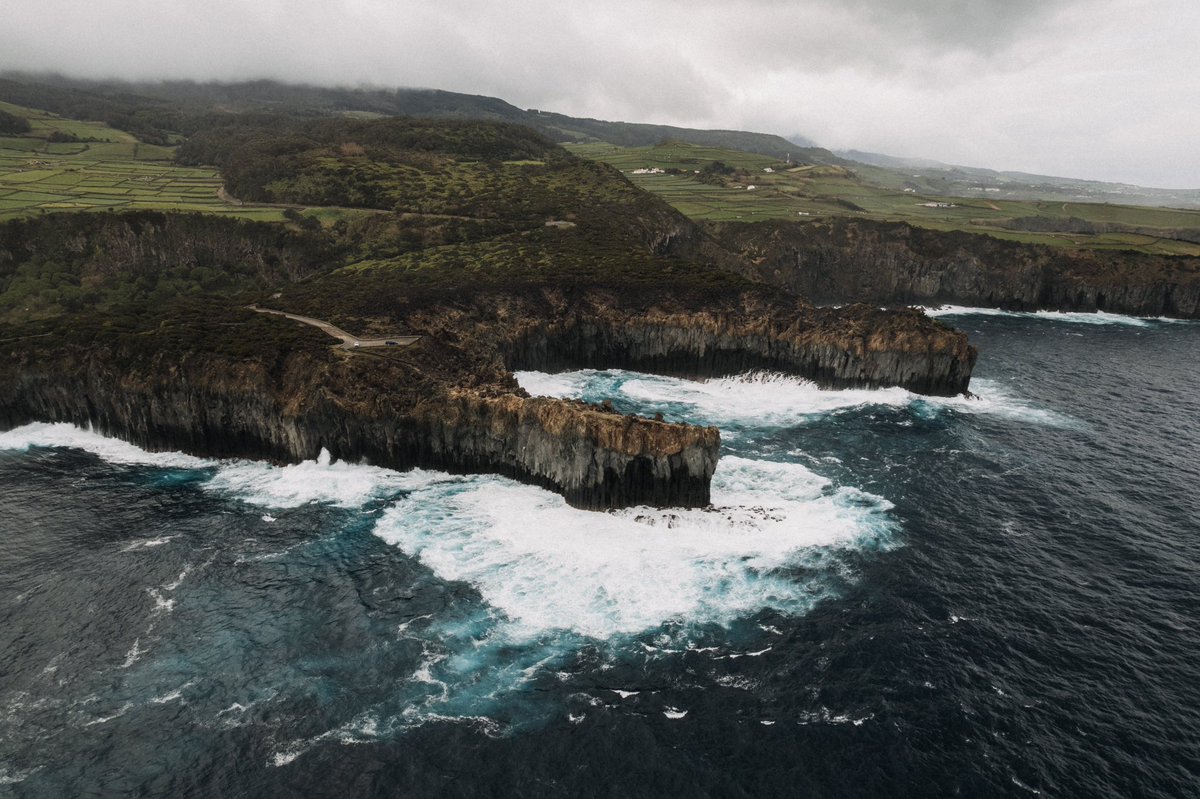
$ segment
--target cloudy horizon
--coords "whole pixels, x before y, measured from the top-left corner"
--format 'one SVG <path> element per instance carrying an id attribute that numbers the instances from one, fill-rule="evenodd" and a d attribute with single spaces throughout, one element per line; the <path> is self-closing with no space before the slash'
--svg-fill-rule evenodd
<path id="1" fill-rule="evenodd" d="M 981 167 L 1172 188 L 1200 189 L 1200 152 L 1193 142 L 1200 124 L 1200 5 L 1184 0 L 753 0 L 734 4 L 709 0 L 623 0 L 583 6 L 532 0 L 514 8 L 471 0 L 445 0 L 436 6 L 383 0 L 212 0 L 208 2 L 120 0 L 82 5 L 59 0 L 11 0 L 0 36 L 0 69 L 57 72 L 95 79 L 231 81 L 264 78 L 321 85 L 433 88 L 496 96 L 524 108 L 542 108 L 576 116 L 804 136 L 832 149 L 858 149 Z"/>

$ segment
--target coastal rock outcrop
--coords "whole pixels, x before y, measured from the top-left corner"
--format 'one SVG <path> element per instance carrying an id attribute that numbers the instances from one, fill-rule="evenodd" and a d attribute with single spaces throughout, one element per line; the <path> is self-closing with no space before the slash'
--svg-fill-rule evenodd
<path id="1" fill-rule="evenodd" d="M 499 473 L 554 490 L 583 508 L 706 505 L 721 445 L 716 429 L 623 415 L 603 405 L 528 396 L 512 375 L 517 369 L 624 368 L 702 378 L 756 370 L 780 371 L 833 387 L 899 387 L 947 396 L 966 391 L 976 354 L 964 335 L 913 310 L 885 311 L 875 307 L 816 308 L 795 294 L 746 279 L 747 265 L 678 213 L 627 183 L 617 172 L 558 153 L 513 175 L 500 163 L 485 167 L 513 199 L 533 203 L 518 217 L 467 222 L 409 230 L 408 219 L 371 214 L 324 228 L 298 217 L 284 226 L 175 214 L 54 215 L 0 226 L 0 428 L 38 420 L 76 422 L 154 450 L 174 449 L 200 455 L 298 461 L 328 450 L 335 458 L 392 467 Z M 334 325 L 356 336 L 418 343 L 348 351 L 315 326 L 248 309 L 254 303 Z M 546 227 L 542 214 L 566 210 L 577 220 L 572 227 Z M 507 207 L 493 197 L 477 208 L 492 214 Z M 591 186 L 587 214 L 573 191 Z M 419 247 L 402 234 L 431 235 Z M 413 188 L 401 181 L 390 188 L 403 194 Z M 361 260 L 367 251 L 387 257 Z"/>
<path id="2" fill-rule="evenodd" d="M 641 504 L 701 507 L 709 502 L 709 483 L 717 461 L 720 440 L 717 429 L 669 423 L 618 414 L 578 402 L 468 389 L 452 389 L 416 400 L 393 388 L 409 377 L 403 359 L 332 353 L 329 357 L 291 356 L 275 374 L 257 365 L 195 357 L 176 364 L 167 356 L 134 372 L 113 370 L 100 359 L 85 358 L 43 369 L 30 362 L 0 388 L 0 429 L 38 420 L 70 422 L 124 439 L 151 450 L 179 450 L 203 456 L 261 458 L 283 463 L 315 458 L 323 448 L 339 459 L 362 460 L 397 469 L 425 467 L 461 473 L 496 472 L 555 490 L 577 507 L 596 509 Z"/>
<path id="3" fill-rule="evenodd" d="M 211 324 L 230 340 L 242 337 L 261 343 L 252 358 L 213 348 L 180 352 L 150 336 L 138 338 L 142 351 L 37 338 L 0 345 L 0 428 L 35 421 L 65 421 L 88 426 L 153 450 L 176 449 L 204 456 L 266 458 L 280 463 L 313 458 L 324 448 L 338 459 L 361 460 L 397 469 L 416 467 L 503 474 L 556 491 L 577 507 L 600 509 L 634 505 L 701 506 L 709 503 L 709 485 L 720 451 L 717 429 L 629 416 L 583 402 L 530 396 L 518 386 L 510 370 L 590 367 L 643 369 L 697 378 L 767 368 L 806 377 L 828 386 L 900 385 L 925 393 L 952 394 L 966 390 L 975 354 L 963 335 L 914 311 L 885 312 L 875 308 L 819 309 L 757 290 L 724 299 L 665 291 L 633 300 L 610 291 L 541 289 L 512 293 L 487 292 L 440 302 L 396 300 L 396 315 L 388 320 L 331 319 L 365 333 L 373 325 L 404 329 L 423 337 L 413 346 L 353 353 L 334 348 L 325 334 L 307 325 L 238 308 Z M 280 329 L 303 343 L 271 343 L 267 334 Z"/>
<path id="4" fill-rule="evenodd" d="M 625 306 L 614 293 L 592 291 L 572 305 L 571 311 L 555 315 L 534 314 L 499 338 L 509 368 L 552 371 L 570 368 L 623 368 L 698 379 L 759 370 L 779 371 L 803 377 L 829 388 L 899 386 L 921 393 L 950 396 L 966 391 L 977 354 L 963 334 L 932 321 L 915 311 L 887 312 L 864 304 L 840 309 L 816 309 L 802 302 L 790 305 L 756 291 L 690 308 L 671 296 L 644 296 L 635 311 Z"/>
<path id="5" fill-rule="evenodd" d="M 754 273 L 764 281 L 800 293 L 817 303 L 858 301 L 892 305 L 960 304 L 1017 310 L 1106 311 L 1135 315 L 1200 319 L 1200 259 L 1177 256 L 1154 256 L 1135 252 L 1085 250 L 1011 242 L 979 234 L 923 229 L 906 224 L 839 219 L 816 222 L 725 223 L 717 229 L 718 238 L 753 264 Z"/>

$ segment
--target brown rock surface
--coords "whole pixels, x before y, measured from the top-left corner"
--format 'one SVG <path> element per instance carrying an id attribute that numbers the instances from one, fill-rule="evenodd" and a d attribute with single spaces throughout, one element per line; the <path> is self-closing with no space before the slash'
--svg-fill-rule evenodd
<path id="1" fill-rule="evenodd" d="M 903 224 L 840 219 L 826 222 L 774 222 L 721 224 L 717 233 L 724 243 L 754 265 L 750 273 L 770 284 L 803 294 L 816 302 L 858 301 L 894 305 L 943 303 L 1019 310 L 1106 311 L 1135 315 L 1200 318 L 1200 259 L 1177 256 L 1158 256 L 1126 251 L 1107 252 L 1017 243 L 983 235 L 922 229 Z"/>
<path id="2" fill-rule="evenodd" d="M 633 368 L 700 378 L 755 369 L 772 369 L 811 378 L 827 386 L 905 385 L 915 390 L 949 395 L 965 390 L 975 355 L 962 335 L 913 312 L 891 313 L 864 306 L 832 311 L 752 290 L 726 299 L 664 291 L 633 298 L 608 290 L 540 289 L 512 293 L 489 291 L 472 296 L 397 302 L 389 319 L 330 320 L 360 331 L 378 324 L 423 335 L 412 347 L 364 352 L 336 350 L 321 331 L 278 317 L 266 318 L 243 308 L 230 310 L 231 337 L 278 325 L 300 342 L 251 357 L 154 347 L 154 337 L 138 340 L 148 351 L 131 352 L 127 345 L 65 344 L 34 338 L 0 345 L 0 427 L 36 420 L 83 423 L 151 449 L 176 449 L 207 456 L 268 458 L 280 462 L 313 458 L 325 447 L 335 458 L 360 460 L 399 469 L 417 466 L 455 471 L 501 473 L 557 491 L 577 506 L 596 509 L 640 504 L 705 506 L 720 447 L 718 430 L 623 415 L 575 401 L 530 397 L 515 383 L 511 369 Z"/>

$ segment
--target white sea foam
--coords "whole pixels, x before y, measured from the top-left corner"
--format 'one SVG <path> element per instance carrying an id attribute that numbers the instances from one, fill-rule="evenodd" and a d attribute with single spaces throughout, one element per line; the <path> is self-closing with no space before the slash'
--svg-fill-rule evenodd
<path id="1" fill-rule="evenodd" d="M 116 712 L 108 716 L 99 717 L 83 724 L 82 727 L 89 727 L 104 724 L 122 716 L 135 705 L 130 702 L 125 702 Z"/>
<path id="2" fill-rule="evenodd" d="M 160 591 L 156 588 L 150 588 L 146 591 L 155 601 L 154 613 L 164 612 L 169 613 L 173 611 L 175 604 L 175 599 L 164 597 Z M 135 641 L 135 650 L 137 645 Z"/>
<path id="3" fill-rule="evenodd" d="M 174 535 L 164 536 L 151 539 L 147 539 L 133 542 L 122 548 L 121 552 L 132 551 L 138 549 L 151 548 L 155 548 L 168 543 L 179 536 Z"/>
<path id="4" fill-rule="evenodd" d="M 914 408 L 918 413 L 945 409 L 974 414 L 993 414 L 1040 424 L 1060 426 L 1073 423 L 1067 417 L 1032 405 L 999 381 L 984 379 L 972 380 L 972 397 L 930 397 L 895 387 L 882 389 L 822 389 L 811 381 L 777 373 L 758 373 L 696 381 L 617 370 L 581 370 L 563 373 L 519 372 L 515 374 L 523 387 L 532 394 L 562 398 L 623 398 L 647 413 L 662 411 L 667 417 L 717 425 L 724 430 L 731 426 L 786 427 L 801 424 L 820 416 L 866 406 Z"/>
<path id="5" fill-rule="evenodd" d="M 291 763 L 321 742 L 333 740 L 345 745 L 363 743 L 378 739 L 379 733 L 379 719 L 369 711 L 357 716 L 339 727 L 331 729 L 310 738 L 292 741 L 271 754 L 266 764 L 271 767 L 281 767 Z"/>
<path id="6" fill-rule="evenodd" d="M 442 722 L 469 725 L 479 732 L 490 738 L 501 738 L 507 734 L 508 727 L 495 719 L 480 715 L 448 715 L 436 713 L 413 713 L 415 720 L 401 726 L 410 729 L 431 722 Z"/>
<path id="7" fill-rule="evenodd" d="M 433 618 L 433 614 L 422 614 L 398 625 L 396 632 L 400 634 L 406 633 L 410 626 L 418 622 L 428 620 Z"/>
<path id="8" fill-rule="evenodd" d="M 0 764 L 0 785 L 12 785 L 20 783 L 37 772 L 41 767 L 37 767 L 23 771 L 15 770 L 10 770 L 10 767 Z"/>
<path id="9" fill-rule="evenodd" d="M 323 449 L 317 459 L 280 467 L 262 461 L 202 459 L 178 452 L 149 452 L 129 443 L 66 423 L 31 423 L 0 434 L 0 449 L 26 450 L 30 447 L 68 447 L 90 452 L 111 463 L 187 469 L 214 469 L 213 475 L 205 484 L 205 488 L 234 496 L 249 503 L 272 508 L 290 508 L 312 503 L 328 503 L 343 507 L 357 507 L 371 499 L 403 488 L 414 480 L 419 484 L 425 480 L 424 473 L 418 472 L 413 476 L 378 467 L 332 460 L 328 451 Z M 131 543 L 127 549 L 157 546 L 169 542 L 172 536 Z M 275 521 L 275 516 L 263 515 L 263 521 Z"/>
<path id="10" fill-rule="evenodd" d="M 210 461 L 172 453 L 156 454 L 67 425 L 31 425 L 2 435 L 4 446 L 60 445 L 82 447 L 122 462 L 195 467 L 214 471 L 205 487 L 260 505 L 285 508 L 318 501 L 351 507 L 404 490 L 412 492 L 383 515 L 376 529 L 380 536 L 416 555 L 445 579 L 468 581 L 510 623 L 507 632 L 522 637 L 548 630 L 564 630 L 599 638 L 651 629 L 665 622 L 720 624 L 767 607 L 800 613 L 824 594 L 817 582 L 792 579 L 785 571 L 810 562 L 824 548 L 885 541 L 891 526 L 887 501 L 849 488 L 838 488 L 801 465 L 725 457 L 713 480 L 713 509 L 664 511 L 642 507 L 604 514 L 572 510 L 558 495 L 494 476 L 461 478 L 418 470 L 404 474 L 365 465 L 333 462 L 328 456 L 286 467 L 246 461 Z M 156 611 L 171 612 L 173 599 L 153 588 Z M 145 653 L 138 638 L 128 652 L 124 664 L 129 667 Z M 635 391 L 653 392 L 653 378 L 637 376 Z M 743 394 L 758 396 L 763 383 L 741 382 Z M 814 390 L 793 380 L 785 388 L 807 392 Z M 177 587 L 179 578 L 160 590 Z"/>
<path id="11" fill-rule="evenodd" d="M 836 714 L 825 707 L 821 707 L 819 711 L 813 712 L 801 712 L 796 722 L 800 725 L 805 725 L 817 723 L 834 724 L 851 724 L 855 726 L 861 726 L 866 722 L 874 719 L 874 712 L 857 718 L 844 713 Z"/>
<path id="12" fill-rule="evenodd" d="M 170 582 L 163 585 L 162 588 L 169 591 L 173 591 L 181 585 L 191 570 L 191 565 L 186 563 L 184 567 L 176 578 Z"/>
<path id="13" fill-rule="evenodd" d="M 163 695 L 152 697 L 149 701 L 154 704 L 167 704 L 171 702 L 177 701 L 183 698 L 183 691 L 194 684 L 196 680 L 191 680 L 178 688 Z"/>
<path id="14" fill-rule="evenodd" d="M 140 659 L 140 656 L 145 653 L 140 647 L 140 637 L 138 637 L 128 651 L 122 667 L 127 668 L 131 666 Z"/>
<path id="15" fill-rule="evenodd" d="M 1104 325 L 1123 325 L 1137 327 L 1147 327 L 1156 321 L 1173 322 L 1178 320 L 1156 317 L 1137 317 L 1100 311 L 1094 312 L 1071 312 L 1044 310 L 1028 312 L 1003 310 L 1001 309 L 947 305 L 934 308 L 923 308 L 926 314 L 932 317 L 949 316 L 1001 316 L 1081 324 Z"/>
<path id="16" fill-rule="evenodd" d="M 267 765 L 273 767 L 281 767 L 289 764 L 306 752 L 311 745 L 307 742 L 301 740 L 281 751 L 273 753 L 267 762 Z"/>
<path id="17" fill-rule="evenodd" d="M 373 710 L 367 710 L 339 726 L 309 738 L 294 741 L 272 755 L 267 764 L 276 767 L 289 764 L 316 745 L 325 741 L 335 741 L 344 745 L 359 744 L 377 740 L 381 735 L 380 720 Z M 393 729 L 393 723 L 399 719 L 390 719 L 386 730 L 389 734 Z"/>
<path id="18" fill-rule="evenodd" d="M 32 447 L 64 447 L 78 449 L 90 452 L 110 463 L 191 469 L 211 466 L 215 462 L 177 452 L 150 452 L 118 439 L 105 436 L 87 429 L 66 423 L 32 423 L 0 433 L 0 449 L 26 450 Z"/>
<path id="19" fill-rule="evenodd" d="M 379 467 L 332 460 L 328 451 L 323 450 L 317 459 L 279 467 L 264 462 L 248 461 L 228 461 L 222 463 L 206 488 L 229 494 L 251 504 L 274 508 L 292 508 L 311 503 L 327 503 L 342 507 L 357 507 L 375 497 L 393 492 L 412 481 L 407 475 Z"/>
<path id="20" fill-rule="evenodd" d="M 852 489 L 838 488 L 799 464 L 771 463 L 727 456 L 721 460 L 713 482 L 713 509 L 669 510 L 633 508 L 607 514 L 573 510 L 556 494 L 493 476 L 450 481 L 429 472 L 428 481 L 385 513 L 374 530 L 381 538 L 418 557 L 444 579 L 469 582 L 512 623 L 505 633 L 523 639 L 550 630 L 567 630 L 597 638 L 646 630 L 666 622 L 723 623 L 770 606 L 785 612 L 801 612 L 823 594 L 821 586 L 792 579 L 781 572 L 809 561 L 823 548 L 885 542 L 891 527 L 887 501 Z"/>
<path id="21" fill-rule="evenodd" d="M 1065 414 L 1037 406 L 1017 394 L 1002 382 L 989 379 L 973 379 L 971 383 L 972 397 L 928 397 L 913 395 L 912 406 L 917 409 L 950 409 L 962 413 L 999 416 L 1030 423 L 1055 427 L 1072 427 L 1080 424 L 1077 420 Z"/>

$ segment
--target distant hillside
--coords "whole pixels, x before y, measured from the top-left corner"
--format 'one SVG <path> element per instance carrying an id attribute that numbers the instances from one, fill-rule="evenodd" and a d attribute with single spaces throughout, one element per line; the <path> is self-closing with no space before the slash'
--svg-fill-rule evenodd
<path id="1" fill-rule="evenodd" d="M 109 82 L 7 73 L 0 82 L 0 100 L 43 109 L 74 118 L 96 119 L 157 143 L 171 132 L 188 132 L 186 121 L 173 120 L 160 113 L 152 119 L 145 109 L 172 110 L 182 115 L 224 111 L 247 113 L 271 112 L 304 116 L 336 114 L 435 117 L 505 121 L 527 125 L 555 140 L 573 142 L 604 141 L 623 146 L 649 146 L 667 138 L 784 158 L 815 147 L 809 140 L 792 141 L 776 135 L 730 130 L 704 130 L 652 124 L 618 122 L 574 117 L 542 110 L 524 110 L 498 98 L 429 89 L 328 88 L 263 80 L 237 83 L 198 83 L 184 80 L 149 83 Z M 815 149 L 824 163 L 836 156 Z"/>
<path id="2" fill-rule="evenodd" d="M 567 135 L 571 141 L 598 140 L 621 146 L 635 147 L 652 145 L 667 139 L 683 141 L 702 146 L 719 147 L 783 158 L 815 145 L 809 140 L 793 141 L 774 135 L 732 130 L 702 130 L 663 125 L 606 121 L 587 118 L 578 118 L 546 111 L 531 110 L 533 121 L 529 123 L 538 128 Z"/>
<path id="3" fill-rule="evenodd" d="M 90 81 L 59 76 L 1 73 L 0 101 L 47 110 L 67 118 L 99 121 L 154 145 L 173 144 L 211 124 L 214 112 L 297 116 L 404 116 L 499 121 L 526 125 L 555 141 L 574 143 L 604 142 L 623 147 L 649 147 L 667 140 L 762 155 L 795 163 L 853 168 L 870 185 L 932 196 L 1041 201 L 1111 203 L 1200 209 L 1200 190 L 1171 190 L 952 165 L 930 160 L 906 158 L 855 150 L 831 152 L 798 135 L 789 139 L 776 135 L 734 130 L 709 130 L 574 117 L 539 109 L 522 109 L 499 98 L 430 89 L 331 88 L 264 80 L 233 83 Z"/>
<path id="4" fill-rule="evenodd" d="M 1121 183 L 1114 183 L 954 165 L 928 159 L 899 157 L 856 150 L 838 151 L 837 155 L 859 163 L 904 173 L 905 186 L 919 193 L 997 199 L 1108 203 L 1187 208 L 1200 208 L 1200 190 L 1177 190 L 1153 188 Z"/>
<path id="5" fill-rule="evenodd" d="M 1012 199 L 998 191 L 967 200 L 944 191 L 927 192 L 912 187 L 924 183 L 909 170 L 892 169 L 837 159 L 841 163 L 827 164 L 794 153 L 792 162 L 752 153 L 671 141 L 649 147 L 625 148 L 606 143 L 567 144 L 569 150 L 581 156 L 601 160 L 621 170 L 632 183 L 655 193 L 692 219 L 721 222 L 782 220 L 805 221 L 843 217 L 892 222 L 903 221 L 917 227 L 944 231 L 959 230 L 1017 242 L 1099 250 L 1136 250 L 1148 255 L 1200 256 L 1200 210 L 1156 208 L 1126 203 Z"/>

